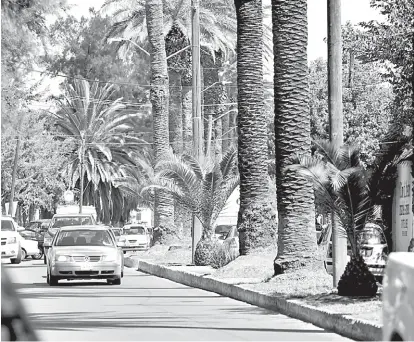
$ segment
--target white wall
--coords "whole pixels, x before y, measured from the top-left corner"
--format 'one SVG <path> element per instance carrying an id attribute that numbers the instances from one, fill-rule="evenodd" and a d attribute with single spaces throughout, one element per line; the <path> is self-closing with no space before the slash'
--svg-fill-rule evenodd
<path id="1" fill-rule="evenodd" d="M 396 182 L 396 187 L 394 192 L 393 209 L 393 251 L 402 251 L 407 252 L 408 246 L 410 241 L 414 236 L 414 224 L 412 208 L 412 185 L 413 179 L 411 173 L 411 162 L 405 161 L 398 165 L 397 170 L 398 175 Z"/>
<path id="2" fill-rule="evenodd" d="M 239 208 L 239 204 L 240 192 L 239 187 L 237 187 L 230 196 L 227 201 L 225 206 L 221 212 L 220 213 L 215 223 L 215 225 L 237 225 L 237 221 Z"/>

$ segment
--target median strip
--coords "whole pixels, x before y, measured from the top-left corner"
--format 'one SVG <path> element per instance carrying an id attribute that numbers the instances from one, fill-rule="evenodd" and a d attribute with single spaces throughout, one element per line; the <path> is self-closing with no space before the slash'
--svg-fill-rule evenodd
<path id="1" fill-rule="evenodd" d="M 377 341 L 382 339 L 381 327 L 370 322 L 345 316 L 302 303 L 296 299 L 287 299 L 260 293 L 215 279 L 210 275 L 206 277 L 187 270 L 192 268 L 184 265 L 181 270 L 178 266 L 171 267 L 163 266 L 140 260 L 129 259 L 128 264 L 139 271 L 174 281 L 188 286 L 205 290 L 212 292 L 270 310 L 275 311 L 300 320 L 311 323 L 321 328 L 332 331 L 341 335 L 355 340 L 372 341 Z M 127 258 L 124 266 L 127 266 Z"/>

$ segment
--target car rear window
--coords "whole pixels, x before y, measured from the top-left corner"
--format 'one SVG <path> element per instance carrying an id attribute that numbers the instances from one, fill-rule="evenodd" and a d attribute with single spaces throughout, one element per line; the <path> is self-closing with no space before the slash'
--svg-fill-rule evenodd
<path id="1" fill-rule="evenodd" d="M 6 220 L 2 219 L 1 222 L 1 231 L 15 231 L 14 226 L 11 220 Z"/>
<path id="2" fill-rule="evenodd" d="M 94 225 L 90 217 L 55 217 L 53 220 L 52 224 L 52 228 L 60 228 L 66 226 L 90 225 Z"/>
<path id="3" fill-rule="evenodd" d="M 128 229 L 124 229 L 125 234 L 128 235 L 145 235 L 146 233 L 145 228 L 143 227 L 132 227 Z"/>

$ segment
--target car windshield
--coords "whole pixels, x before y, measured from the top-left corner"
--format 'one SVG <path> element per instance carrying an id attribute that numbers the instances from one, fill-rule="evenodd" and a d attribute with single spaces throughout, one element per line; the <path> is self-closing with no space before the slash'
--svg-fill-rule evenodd
<path id="1" fill-rule="evenodd" d="M 366 230 L 362 231 L 359 235 L 360 243 L 363 244 L 382 244 L 386 243 L 385 239 L 382 234 L 380 230 L 376 229 L 369 229 L 371 230 Z"/>
<path id="2" fill-rule="evenodd" d="M 89 225 L 93 225 L 93 223 L 91 217 L 55 217 L 53 220 L 51 228 L 60 228 L 66 226 L 70 226 Z"/>
<path id="3" fill-rule="evenodd" d="M 55 242 L 55 246 L 114 246 L 113 241 L 108 231 L 104 230 L 98 230 L 75 230 L 61 231 L 57 237 Z"/>
<path id="4" fill-rule="evenodd" d="M 13 231 L 15 230 L 13 224 L 11 220 L 3 220 L 2 218 L 1 223 L 1 231 Z"/>
<path id="5" fill-rule="evenodd" d="M 143 227 L 132 227 L 128 229 L 124 229 L 125 233 L 125 235 L 145 235 L 145 228 Z"/>

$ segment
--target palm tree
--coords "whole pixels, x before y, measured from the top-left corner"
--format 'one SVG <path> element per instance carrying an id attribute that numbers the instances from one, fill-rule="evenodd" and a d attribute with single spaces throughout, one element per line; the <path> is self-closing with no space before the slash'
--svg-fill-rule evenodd
<path id="1" fill-rule="evenodd" d="M 151 91 L 150 96 L 152 104 L 153 116 L 154 140 L 154 152 L 156 162 L 161 161 L 169 152 L 169 118 L 168 114 L 169 98 L 169 84 L 164 36 L 163 31 L 163 4 L 162 0 L 146 0 L 146 19 L 148 35 L 148 39 L 150 46 L 151 68 Z M 174 214 L 173 197 L 168 193 L 162 190 L 155 192 L 155 203 L 154 224 L 157 230 L 167 233 L 174 225 Z M 159 234 L 161 240 L 163 233 Z"/>
<path id="2" fill-rule="evenodd" d="M 76 147 L 75 156 L 66 167 L 66 171 L 71 181 L 72 186 L 79 185 L 82 200 L 104 209 L 100 217 L 107 223 L 114 213 L 107 204 L 111 199 L 107 196 L 103 196 L 105 188 L 105 192 L 111 187 L 112 178 L 120 174 L 120 165 L 132 164 L 133 160 L 129 156 L 129 152 L 143 146 L 144 141 L 131 135 L 134 131 L 133 119 L 137 118 L 140 114 L 126 114 L 122 111 L 125 107 L 121 102 L 121 98 L 114 101 L 109 100 L 115 91 L 114 85 L 99 86 L 99 82 L 90 83 L 82 79 L 74 79 L 72 83 L 67 83 L 63 100 L 59 100 L 59 111 L 52 114 L 55 125 L 59 127 L 68 140 L 75 141 Z M 90 190 L 85 198 L 84 180 Z"/>
<path id="3" fill-rule="evenodd" d="M 365 226 L 368 221 L 374 216 L 376 207 L 375 205 L 379 190 L 377 186 L 377 175 L 369 170 L 365 169 L 360 160 L 360 153 L 358 149 L 353 146 L 344 145 L 339 147 L 328 141 L 315 141 L 316 151 L 312 156 L 305 155 L 297 156 L 287 168 L 302 175 L 313 183 L 317 201 L 330 212 L 333 212 L 338 219 L 342 230 L 347 237 L 351 245 L 353 255 L 358 255 L 359 251 L 359 247 L 357 238 L 359 233 Z"/>
<path id="4" fill-rule="evenodd" d="M 203 230 L 202 239 L 210 239 L 214 233 L 213 226 L 219 214 L 222 210 L 228 198 L 239 184 L 239 178 L 237 170 L 236 149 L 233 147 L 226 152 L 220 162 L 216 162 L 207 159 L 201 163 L 193 156 L 184 154 L 180 156 L 171 153 L 168 158 L 158 163 L 157 168 L 159 170 L 157 174 L 158 179 L 170 179 L 174 185 L 170 190 L 180 202 L 193 212 L 203 225 Z"/>
<path id="5" fill-rule="evenodd" d="M 310 266 L 317 263 L 323 264 L 317 260 L 317 247 L 315 229 L 315 206 L 312 185 L 307 179 L 291 170 L 283 172 L 286 167 L 291 164 L 290 158 L 296 154 L 309 154 L 311 145 L 308 100 L 307 44 L 308 40 L 307 23 L 307 0 L 296 0 L 286 1 L 272 0 L 272 11 L 274 62 L 275 137 L 277 194 L 277 200 L 279 220 L 278 233 L 278 253 L 274 263 L 276 275 L 289 270 Z"/>
<path id="6" fill-rule="evenodd" d="M 272 244 L 276 230 L 275 218 L 271 214 L 272 210 L 269 206 L 268 194 L 269 190 L 268 184 L 267 159 L 267 132 L 266 115 L 264 108 L 263 63 L 263 25 L 262 0 L 251 1 L 235 0 L 238 27 L 237 48 L 237 72 L 238 94 L 238 166 L 240 174 L 240 204 L 238 226 L 240 234 L 240 254 L 245 255 L 255 248 Z"/>

